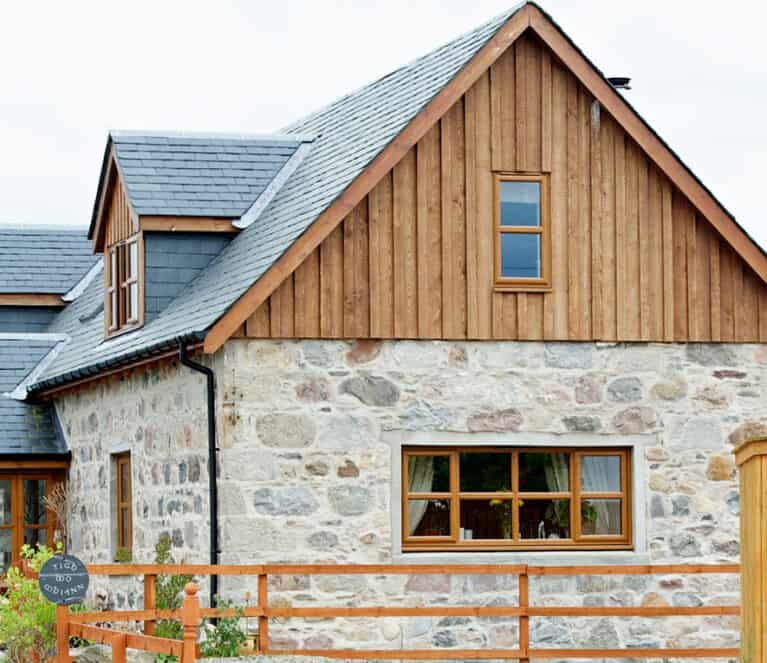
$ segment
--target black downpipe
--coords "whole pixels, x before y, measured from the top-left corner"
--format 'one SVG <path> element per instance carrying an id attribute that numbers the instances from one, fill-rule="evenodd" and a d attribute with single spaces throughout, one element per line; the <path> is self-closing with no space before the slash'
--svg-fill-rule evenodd
<path id="1" fill-rule="evenodd" d="M 218 489 L 217 482 L 217 453 L 215 403 L 215 375 L 213 370 L 188 358 L 186 344 L 179 342 L 179 359 L 181 364 L 206 376 L 207 387 L 208 450 L 209 498 L 210 520 L 210 565 L 217 565 L 219 561 Z M 210 606 L 215 607 L 215 598 L 218 593 L 218 575 L 211 575 L 210 582 Z"/>

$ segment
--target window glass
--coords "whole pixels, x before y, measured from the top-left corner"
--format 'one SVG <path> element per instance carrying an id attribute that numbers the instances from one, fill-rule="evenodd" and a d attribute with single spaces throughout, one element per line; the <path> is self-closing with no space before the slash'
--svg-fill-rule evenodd
<path id="1" fill-rule="evenodd" d="M 541 225 L 540 216 L 540 182 L 513 181 L 500 181 L 500 218 L 502 226 L 529 226 L 536 227 Z"/>
<path id="2" fill-rule="evenodd" d="M 24 544 L 32 546 L 47 545 L 47 528 L 24 528 Z"/>
<path id="3" fill-rule="evenodd" d="M 569 453 L 519 453 L 519 491 L 524 492 L 565 492 L 570 490 L 569 471 Z"/>
<path id="4" fill-rule="evenodd" d="M 117 273 L 117 259 L 116 250 L 112 250 L 109 255 L 110 255 L 110 266 L 111 264 L 110 273 L 111 276 L 110 283 L 111 286 L 116 286 L 118 278 Z"/>
<path id="5" fill-rule="evenodd" d="M 23 488 L 24 494 L 24 522 L 27 524 L 45 524 L 47 521 L 47 510 L 44 503 L 44 498 L 46 495 L 46 481 L 35 479 L 33 480 L 24 480 L 24 484 Z"/>
<path id="6" fill-rule="evenodd" d="M 134 282 L 129 285 L 129 312 L 128 319 L 136 319 L 138 316 L 138 286 L 137 282 Z"/>
<path id="7" fill-rule="evenodd" d="M 460 457 L 460 492 L 486 492 L 507 491 L 511 489 L 511 453 L 504 453 L 461 452 Z"/>
<path id="8" fill-rule="evenodd" d="M 546 539 L 553 540 L 570 538 L 570 500 L 566 499 L 554 500 L 524 499 L 520 501 L 519 517 L 520 521 L 520 538 L 525 539 Z"/>
<path id="9" fill-rule="evenodd" d="M 460 531 L 459 536 L 461 540 L 502 539 L 512 539 L 512 533 L 513 505 L 511 500 L 505 500 L 497 498 L 489 499 L 462 499 L 460 505 Z"/>
<path id="10" fill-rule="evenodd" d="M 581 491 L 586 492 L 617 492 L 621 490 L 621 456 L 600 455 L 590 456 L 585 455 L 580 458 L 581 468 Z"/>
<path id="11" fill-rule="evenodd" d="M 12 520 L 11 511 L 12 506 L 11 501 L 12 497 L 11 482 L 10 480 L 0 480 L 0 525 L 10 525 Z"/>
<path id="12" fill-rule="evenodd" d="M 128 276 L 128 279 L 136 278 L 137 274 L 138 258 L 138 247 L 135 241 L 129 244 L 129 258 L 128 260 L 129 264 L 128 269 L 126 272 Z"/>
<path id="13" fill-rule="evenodd" d="M 408 513 L 409 535 L 425 537 L 450 536 L 450 501 L 441 499 L 423 500 L 414 499 L 408 501 Z"/>
<path id="14" fill-rule="evenodd" d="M 622 518 L 621 514 L 622 508 L 621 499 L 589 499 L 582 501 L 581 510 L 581 530 L 583 535 L 622 535 Z"/>
<path id="15" fill-rule="evenodd" d="M 13 559 L 12 541 L 13 537 L 13 533 L 11 529 L 0 529 L 0 574 L 6 572 L 11 564 Z"/>
<path id="16" fill-rule="evenodd" d="M 120 477 L 121 479 L 120 484 L 121 490 L 120 499 L 123 503 L 129 500 L 129 483 L 130 479 L 129 474 L 130 468 L 128 462 L 122 462 L 119 464 L 120 472 Z"/>
<path id="17" fill-rule="evenodd" d="M 501 263 L 501 278 L 541 278 L 541 235 L 537 233 L 501 233 L 500 241 Z"/>
<path id="18" fill-rule="evenodd" d="M 408 459 L 408 490 L 412 493 L 419 493 L 450 492 L 449 466 L 450 460 L 448 456 L 411 455 Z"/>

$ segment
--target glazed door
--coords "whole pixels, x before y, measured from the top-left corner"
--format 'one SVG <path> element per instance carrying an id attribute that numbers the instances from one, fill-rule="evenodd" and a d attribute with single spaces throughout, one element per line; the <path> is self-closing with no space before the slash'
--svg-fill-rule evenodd
<path id="1" fill-rule="evenodd" d="M 50 544 L 53 538 L 53 519 L 45 504 L 45 498 L 56 480 L 52 473 L 32 473 L 0 474 L 0 574 L 4 573 L 11 564 L 18 562 L 21 548 L 24 544 L 33 546 Z"/>

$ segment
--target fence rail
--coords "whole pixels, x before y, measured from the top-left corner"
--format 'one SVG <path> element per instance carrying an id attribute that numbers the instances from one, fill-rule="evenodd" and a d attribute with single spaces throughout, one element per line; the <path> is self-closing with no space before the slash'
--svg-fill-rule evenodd
<path id="1" fill-rule="evenodd" d="M 516 660 L 526 663 L 531 659 L 661 658 L 725 658 L 739 656 L 739 648 L 685 648 L 569 649 L 530 648 L 530 619 L 546 617 L 652 617 L 740 615 L 739 605 L 713 605 L 685 607 L 669 606 L 530 606 L 529 586 L 530 576 L 623 575 L 659 575 L 740 574 L 740 566 L 735 564 L 691 565 L 565 566 L 491 565 L 310 565 L 285 564 L 247 565 L 89 565 L 91 575 L 118 576 L 144 576 L 144 610 L 69 613 L 67 609 L 58 610 L 58 643 L 66 643 L 71 635 L 112 645 L 114 662 L 125 663 L 125 648 L 177 655 L 181 663 L 195 663 L 198 626 L 204 617 L 240 615 L 258 618 L 258 654 L 298 655 L 334 658 L 380 660 L 418 660 L 495 659 Z M 275 649 L 269 646 L 269 619 L 274 618 L 334 618 L 419 617 L 424 616 L 517 617 L 519 621 L 518 647 L 514 649 Z M 518 576 L 518 605 L 498 606 L 437 606 L 269 607 L 268 582 L 269 576 L 290 575 L 489 575 Z M 258 604 L 236 611 L 200 607 L 195 583 L 187 584 L 183 606 L 177 610 L 158 610 L 155 605 L 157 576 L 169 574 L 240 576 L 258 576 Z M 154 624 L 159 619 L 178 619 L 184 627 L 184 641 L 178 641 L 154 637 Z M 93 626 L 88 624 L 120 621 L 144 623 L 144 635 Z M 70 663 L 67 647 L 59 646 L 58 663 Z"/>

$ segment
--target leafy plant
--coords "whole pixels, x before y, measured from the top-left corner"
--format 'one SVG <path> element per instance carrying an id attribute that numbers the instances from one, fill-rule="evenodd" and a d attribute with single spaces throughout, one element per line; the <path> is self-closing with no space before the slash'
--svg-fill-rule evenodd
<path id="1" fill-rule="evenodd" d="M 206 639 L 201 644 L 200 648 L 202 657 L 235 657 L 239 655 L 240 649 L 246 641 L 247 637 L 241 626 L 241 621 L 244 616 L 243 608 L 235 608 L 235 616 L 219 617 L 216 627 L 210 630 Z M 234 608 L 234 603 L 224 600 L 217 600 L 217 608 L 222 611 L 228 608 Z"/>
<path id="2" fill-rule="evenodd" d="M 175 610 L 181 607 L 183 597 L 182 593 L 185 585 L 193 580 L 194 576 L 190 574 L 181 574 L 177 575 L 161 575 L 157 577 L 156 586 L 156 608 L 164 610 Z M 180 622 L 176 620 L 159 620 L 155 626 L 154 636 L 178 640 L 183 639 L 183 628 Z M 167 564 L 174 564 L 175 561 L 171 553 L 171 540 L 169 535 L 163 533 L 155 547 L 155 563 L 160 565 Z M 156 659 L 157 663 L 171 663 L 176 661 L 176 657 L 160 653 Z"/>
<path id="3" fill-rule="evenodd" d="M 115 562 L 120 563 L 130 563 L 132 560 L 132 552 L 130 548 L 125 547 L 117 549 L 115 556 Z"/>
<path id="4" fill-rule="evenodd" d="M 553 500 L 548 506 L 545 513 L 545 518 L 550 521 L 556 526 L 563 529 L 567 529 L 569 526 L 569 502 L 565 500 Z"/>
<path id="5" fill-rule="evenodd" d="M 35 578 L 27 578 L 19 568 L 11 567 L 6 574 L 7 592 L 0 600 L 0 643 L 4 646 L 9 663 L 25 663 L 36 658 L 42 660 L 56 647 L 56 606 L 45 598 L 39 588 L 39 581 Z M 45 562 L 62 549 L 60 542 L 55 550 L 46 546 L 33 547 L 25 544 L 21 550 L 21 556 L 30 571 L 38 573 Z"/>

